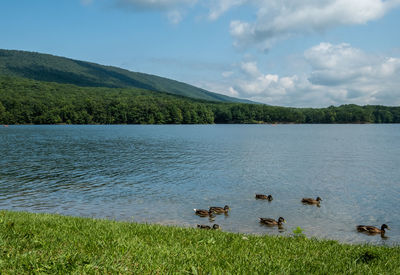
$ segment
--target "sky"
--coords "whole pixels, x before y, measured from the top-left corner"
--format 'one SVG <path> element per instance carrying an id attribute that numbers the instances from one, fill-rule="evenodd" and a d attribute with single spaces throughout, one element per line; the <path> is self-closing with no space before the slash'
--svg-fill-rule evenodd
<path id="1" fill-rule="evenodd" d="M 0 48 L 40 52 L 124 68 L 133 71 L 158 75 L 184 82 L 218 93 L 273 105 L 299 107 L 326 107 L 331 105 L 354 104 L 362 105 L 375 104 L 394 106 L 400 105 L 400 0 L 188 0 L 0 0 Z"/>

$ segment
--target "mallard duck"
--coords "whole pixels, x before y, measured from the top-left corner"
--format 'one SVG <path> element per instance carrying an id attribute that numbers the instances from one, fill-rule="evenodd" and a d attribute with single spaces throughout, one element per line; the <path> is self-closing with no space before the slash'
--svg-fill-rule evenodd
<path id="1" fill-rule="evenodd" d="M 208 230 L 212 228 L 208 225 L 203 225 L 197 224 L 197 228 L 202 229 L 207 229 Z"/>
<path id="2" fill-rule="evenodd" d="M 308 198 L 304 198 L 300 201 L 303 203 L 308 204 L 314 204 L 319 205 L 322 200 L 320 197 L 315 198 L 317 199 Z"/>
<path id="3" fill-rule="evenodd" d="M 215 230 L 219 230 L 222 228 L 217 224 L 213 224 L 213 229 Z"/>
<path id="4" fill-rule="evenodd" d="M 378 228 L 373 226 L 359 225 L 357 226 L 357 230 L 360 232 L 365 232 L 371 234 L 379 234 L 377 233 L 383 234 L 385 233 L 385 229 L 391 230 L 390 229 L 386 224 L 382 224 L 381 229 Z"/>
<path id="5" fill-rule="evenodd" d="M 273 199 L 272 195 L 256 194 L 255 197 L 257 199 L 262 199 L 270 201 L 274 200 Z"/>
<path id="6" fill-rule="evenodd" d="M 261 223 L 268 225 L 273 226 L 277 225 L 280 226 L 283 224 L 281 223 L 286 223 L 285 219 L 283 217 L 279 217 L 277 221 L 271 218 L 258 218 L 260 219 L 260 223 Z"/>
<path id="7" fill-rule="evenodd" d="M 212 227 L 208 225 L 202 225 L 198 224 L 197 227 L 197 228 L 201 229 L 205 229 L 207 230 L 211 229 L 218 230 L 220 229 L 220 226 L 218 224 L 214 224 Z"/>
<path id="8" fill-rule="evenodd" d="M 230 209 L 231 208 L 227 205 L 226 204 L 223 208 L 221 207 L 210 207 L 209 210 L 210 211 L 217 214 L 228 213 L 228 212 Z"/>
<path id="9" fill-rule="evenodd" d="M 196 215 L 203 217 L 207 217 L 208 216 L 212 217 L 213 216 L 213 212 L 211 210 L 199 209 L 192 209 L 194 210 Z"/>

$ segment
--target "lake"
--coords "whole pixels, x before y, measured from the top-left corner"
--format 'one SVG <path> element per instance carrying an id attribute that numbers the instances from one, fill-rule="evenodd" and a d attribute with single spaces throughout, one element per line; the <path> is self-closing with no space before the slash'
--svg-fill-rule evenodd
<path id="1" fill-rule="evenodd" d="M 308 237 L 314 237 L 338 240 L 345 243 L 367 243 L 394 245 L 400 242 L 400 125 L 370 125 L 146 125 L 120 125 L 0 126 L 0 209 L 19 210 L 150 223 L 194 227 L 198 224 L 209 224 L 218 223 L 224 231 L 257 234 L 291 235 L 296 227 L 300 226 Z M 193 208 L 205 208 L 226 205 L 232 207 L 229 216 L 219 215 L 214 222 L 194 215 Z M 386 239 L 376 236 L 369 236 L 356 232 L 355 225 L 360 224 L 380 226 L 384 222 L 391 227 Z M 283 230 L 259 225 L 258 217 L 269 217 L 277 219 L 280 215 L 287 220 Z M 318 197 L 322 197 L 321 207 L 304 205 L 300 202 L 303 197 Z M 270 202 L 254 199 L 255 193 L 273 194 L 274 200 Z"/>

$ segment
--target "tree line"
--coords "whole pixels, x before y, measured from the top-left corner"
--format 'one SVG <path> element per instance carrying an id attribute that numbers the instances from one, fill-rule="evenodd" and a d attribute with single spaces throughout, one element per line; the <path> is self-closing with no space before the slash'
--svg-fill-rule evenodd
<path id="1" fill-rule="evenodd" d="M 0 80 L 0 124 L 160 124 L 200 124 L 223 123 L 400 123 L 400 107 L 392 107 L 373 105 L 362 106 L 354 105 L 331 106 L 327 108 L 295 108 L 272 106 L 261 104 L 231 103 L 220 103 L 194 99 L 140 89 L 82 87 L 66 84 L 62 84 L 38 81 L 21 78 L 2 76 Z"/>

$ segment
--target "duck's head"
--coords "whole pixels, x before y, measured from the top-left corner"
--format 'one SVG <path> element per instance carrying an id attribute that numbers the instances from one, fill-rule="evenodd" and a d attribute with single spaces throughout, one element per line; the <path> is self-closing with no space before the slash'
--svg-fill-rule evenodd
<path id="1" fill-rule="evenodd" d="M 224 210 L 230 210 L 230 207 L 227 205 L 225 205 L 224 208 Z"/>
<path id="2" fill-rule="evenodd" d="M 319 196 L 318 198 L 317 196 L 316 201 L 322 201 L 322 200 Z"/>
<path id="3" fill-rule="evenodd" d="M 273 200 L 273 199 L 272 195 L 268 195 L 267 199 L 268 197 L 268 200 Z"/>
<path id="4" fill-rule="evenodd" d="M 221 227 L 217 224 L 214 224 L 212 228 L 215 230 L 219 230 L 220 228 Z"/>
<path id="5" fill-rule="evenodd" d="M 381 229 L 383 231 L 386 229 L 390 230 L 390 229 L 386 224 L 382 224 Z"/>
<path id="6" fill-rule="evenodd" d="M 278 222 L 278 223 L 282 224 L 280 223 L 286 223 L 285 219 L 283 217 L 279 217 Z"/>

